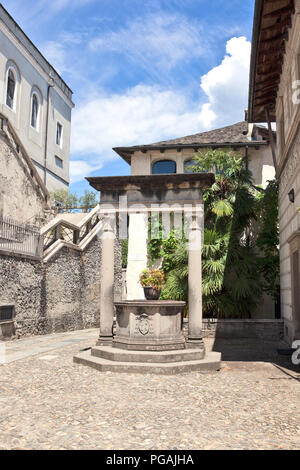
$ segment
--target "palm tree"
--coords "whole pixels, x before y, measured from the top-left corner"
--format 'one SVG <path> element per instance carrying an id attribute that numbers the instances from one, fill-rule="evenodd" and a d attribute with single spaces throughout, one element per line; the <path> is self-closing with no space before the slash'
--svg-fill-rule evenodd
<path id="1" fill-rule="evenodd" d="M 208 172 L 215 169 L 216 175 L 215 182 L 212 187 L 204 192 L 203 197 L 205 205 L 205 225 L 203 251 L 203 277 L 202 281 L 203 289 L 203 306 L 204 316 L 231 317 L 250 317 L 253 310 L 260 300 L 262 293 L 260 274 L 258 268 L 258 254 L 252 239 L 248 235 L 248 228 L 256 218 L 256 199 L 250 172 L 245 170 L 243 159 L 233 151 L 209 150 L 204 153 L 198 153 L 194 158 L 193 172 Z M 167 298 L 187 300 L 188 278 L 188 258 L 186 244 L 179 241 L 173 256 L 173 268 L 167 275 L 166 285 L 163 294 L 163 298 Z"/>

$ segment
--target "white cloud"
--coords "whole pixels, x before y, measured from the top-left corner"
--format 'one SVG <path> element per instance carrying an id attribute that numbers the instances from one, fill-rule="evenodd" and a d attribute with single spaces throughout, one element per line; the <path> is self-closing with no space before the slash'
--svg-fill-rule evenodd
<path id="1" fill-rule="evenodd" d="M 182 90 L 167 90 L 152 86 L 139 85 L 122 94 L 98 94 L 75 109 L 72 121 L 72 151 L 75 161 L 71 163 L 73 178 L 81 179 L 92 171 L 100 168 L 105 163 L 119 157 L 110 149 L 116 146 L 126 146 L 151 143 L 156 141 L 178 137 L 211 129 L 217 127 L 232 124 L 243 119 L 243 112 L 247 104 L 249 64 L 250 58 L 250 43 L 243 37 L 233 38 L 227 42 L 226 54 L 221 64 L 211 70 L 201 78 L 201 86 L 207 97 L 207 101 L 199 102 L 192 101 Z M 88 164 L 84 168 L 83 163 Z"/>
<path id="2" fill-rule="evenodd" d="M 132 60 L 150 68 L 154 68 L 153 60 L 160 66 L 164 68 L 171 68 L 180 62 L 186 63 L 193 57 L 198 57 L 207 52 L 201 32 L 201 28 L 199 24 L 187 19 L 181 15 L 161 14 L 153 14 L 146 17 L 136 19 L 123 28 L 116 32 L 110 32 L 93 39 L 90 43 L 90 48 L 93 50 L 108 51 L 125 54 Z"/>
<path id="3" fill-rule="evenodd" d="M 55 16 L 60 13 L 65 9 L 72 10 L 83 7 L 88 4 L 99 0 L 51 0 L 53 1 L 45 0 L 8 0 L 3 2 L 5 7 L 13 17 L 20 18 L 23 28 L 28 28 L 35 27 L 37 23 L 40 25 L 48 22 Z"/>
<path id="4" fill-rule="evenodd" d="M 106 156 L 114 146 L 123 146 L 146 143 L 158 140 L 162 137 L 169 137 L 197 131 L 201 125 L 199 117 L 200 109 L 198 105 L 192 106 L 185 96 L 179 92 L 167 90 L 162 90 L 156 87 L 139 85 L 120 95 L 100 96 L 75 109 L 72 121 L 72 151 L 76 154 L 83 154 L 103 155 L 101 161 L 112 156 Z"/>
<path id="5" fill-rule="evenodd" d="M 90 164 L 86 161 L 82 160 L 75 160 L 71 162 L 70 169 L 70 179 L 72 183 L 74 183 L 82 180 L 84 176 L 85 176 L 96 170 L 100 170 L 102 166 L 101 164 L 95 165 Z"/>
<path id="6" fill-rule="evenodd" d="M 229 122 L 234 122 L 243 118 L 243 111 L 247 107 L 251 43 L 244 37 L 234 37 L 227 42 L 226 49 L 226 54 L 221 64 L 211 70 L 201 78 L 201 87 L 209 98 L 209 102 L 206 105 L 206 110 L 211 116 L 215 116 L 215 123 Z"/>
<path id="7" fill-rule="evenodd" d="M 57 71 L 59 74 L 63 74 L 65 72 L 69 70 L 68 65 L 68 57 L 63 43 L 52 41 L 50 41 L 41 46 L 41 50 L 43 54 L 46 58 Z"/>

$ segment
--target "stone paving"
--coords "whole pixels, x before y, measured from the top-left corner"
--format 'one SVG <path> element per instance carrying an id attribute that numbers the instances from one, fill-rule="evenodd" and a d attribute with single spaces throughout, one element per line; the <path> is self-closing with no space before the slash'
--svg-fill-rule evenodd
<path id="1" fill-rule="evenodd" d="M 183 374 L 174 376 L 160 376 L 129 374 L 100 373 L 90 368 L 73 364 L 73 356 L 78 350 L 94 345 L 98 333 L 94 330 L 26 339 L 5 344 L 10 362 L 0 366 L 0 449 L 149 449 L 153 450 L 214 449 L 300 449 L 300 368 L 291 368 L 288 361 L 280 363 L 274 355 L 274 345 L 268 345 L 271 362 L 251 362 L 249 357 L 243 356 L 243 362 L 237 362 L 238 351 L 242 351 L 243 345 L 219 343 L 217 350 L 224 349 L 226 359 L 220 372 Z M 235 349 L 236 357 L 229 357 L 231 349 Z M 13 358 L 13 348 L 19 348 L 17 352 Z M 207 341 L 207 346 L 212 347 L 211 342 Z"/>

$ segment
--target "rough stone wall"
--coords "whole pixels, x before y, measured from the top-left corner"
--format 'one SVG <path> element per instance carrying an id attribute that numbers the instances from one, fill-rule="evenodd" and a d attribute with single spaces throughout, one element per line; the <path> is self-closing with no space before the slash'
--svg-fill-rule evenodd
<path id="1" fill-rule="evenodd" d="M 15 304 L 15 329 L 17 337 L 81 329 L 99 326 L 100 285 L 101 241 L 95 238 L 83 253 L 65 247 L 52 259 L 46 264 L 36 261 L 15 257 L 0 254 L 0 304 Z M 121 253 L 120 244 L 117 241 L 115 251 L 115 297 L 117 301 L 121 298 Z"/>
<path id="2" fill-rule="evenodd" d="M 0 134 L 0 214 L 22 222 L 26 222 L 33 217 L 39 216 L 43 216 L 44 210 L 44 204 L 42 199 L 39 195 L 28 173 L 28 168 L 23 163 L 20 158 L 8 144 L 4 136 Z"/>

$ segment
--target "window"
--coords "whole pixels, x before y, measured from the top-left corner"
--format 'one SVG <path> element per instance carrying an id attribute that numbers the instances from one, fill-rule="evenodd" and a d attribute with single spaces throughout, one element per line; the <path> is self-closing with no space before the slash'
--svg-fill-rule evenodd
<path id="1" fill-rule="evenodd" d="M 191 166 L 192 168 L 195 164 L 195 161 L 193 160 L 187 160 L 186 162 L 185 160 L 184 167 L 184 173 L 189 174 L 193 173 Z"/>
<path id="2" fill-rule="evenodd" d="M 57 123 L 56 141 L 56 144 L 61 147 L 62 147 L 62 142 L 63 126 L 59 123 Z"/>
<path id="3" fill-rule="evenodd" d="M 12 305 L 6 305 L 4 306 L 0 306 L 0 322 L 4 322 L 13 320 L 14 316 L 14 306 Z"/>
<path id="4" fill-rule="evenodd" d="M 56 165 L 60 168 L 63 168 L 63 160 L 57 156 L 55 156 L 55 161 Z"/>
<path id="5" fill-rule="evenodd" d="M 193 172 L 191 167 L 195 166 L 196 163 L 195 160 L 192 159 L 190 160 L 185 161 L 184 166 L 184 173 L 187 174 L 192 174 Z M 206 173 L 207 171 L 207 170 L 203 168 L 199 171 Z M 198 163 L 197 164 L 198 166 Z"/>
<path id="6" fill-rule="evenodd" d="M 31 125 L 33 128 L 38 129 L 38 125 L 39 107 L 39 101 L 38 97 L 36 93 L 35 92 L 32 96 L 32 101 L 31 120 Z"/>
<path id="7" fill-rule="evenodd" d="M 7 86 L 7 90 L 6 103 L 9 108 L 14 109 L 14 102 L 16 87 L 16 79 L 13 71 L 11 68 L 8 71 Z"/>
<path id="8" fill-rule="evenodd" d="M 172 174 L 176 173 L 176 162 L 175 162 L 171 160 L 162 160 L 153 164 L 152 170 L 152 174 Z"/>

